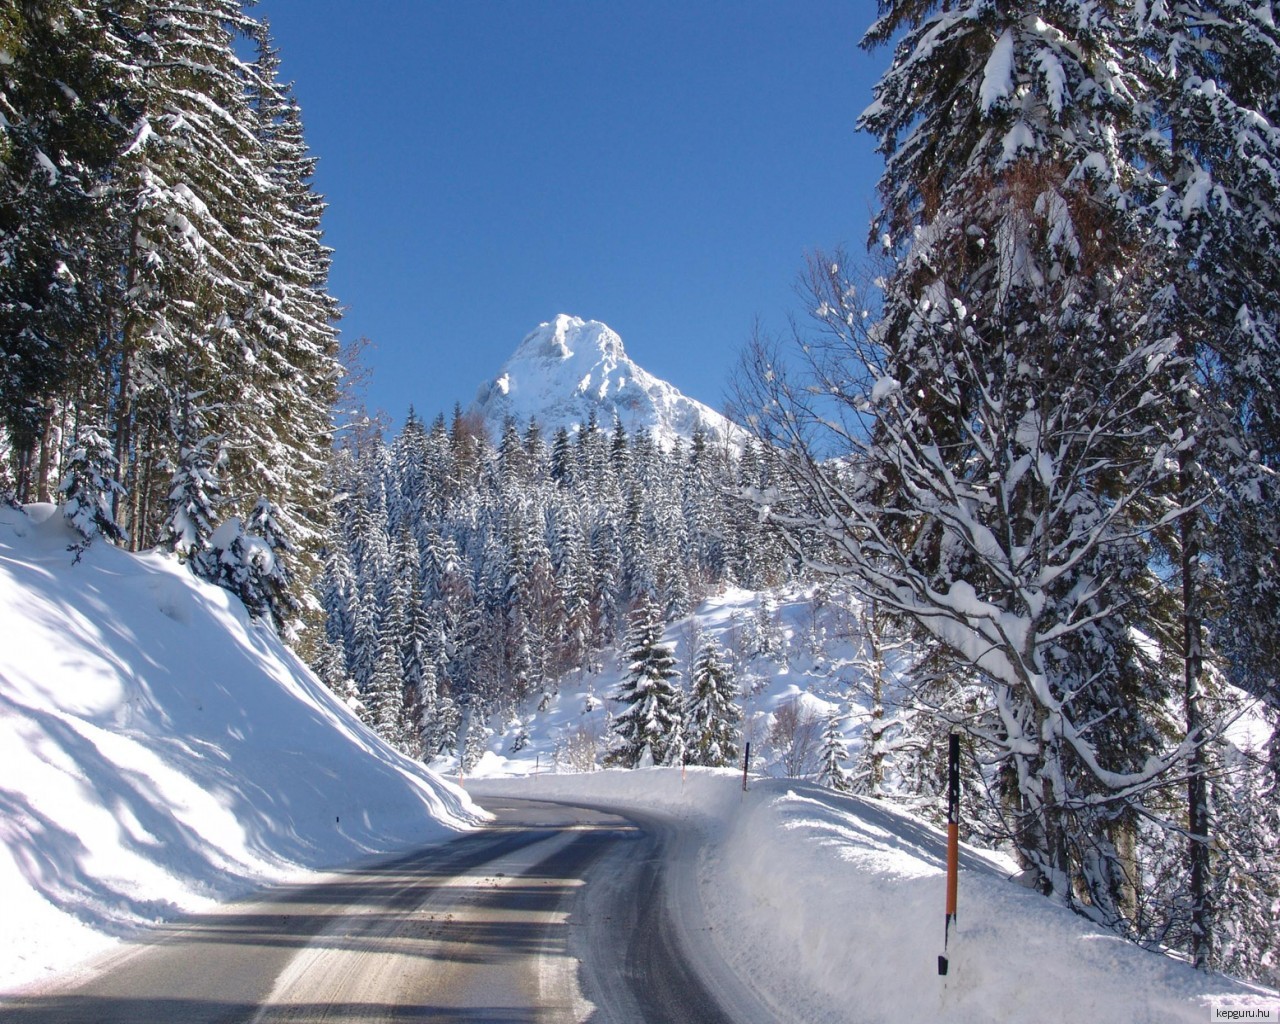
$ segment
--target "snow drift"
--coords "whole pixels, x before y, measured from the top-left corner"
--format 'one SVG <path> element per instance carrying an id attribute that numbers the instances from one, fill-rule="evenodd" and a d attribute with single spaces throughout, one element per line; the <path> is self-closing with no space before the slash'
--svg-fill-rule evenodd
<path id="1" fill-rule="evenodd" d="M 155 921 L 247 892 L 258 885 L 414 845 L 445 839 L 484 817 L 465 794 L 386 746 L 363 726 L 266 627 L 248 618 L 239 602 L 227 592 L 197 581 L 173 559 L 157 553 L 132 555 L 96 541 L 75 565 L 67 546 L 80 539 L 50 505 L 27 510 L 0 508 L 0 890 L 7 926 L 0 934 L 0 986 L 8 987 L 43 976 Z"/>
<path id="2" fill-rule="evenodd" d="M 951 970 L 945 979 L 937 975 L 937 954 L 942 952 L 946 835 L 918 818 L 873 800 L 839 795 L 806 782 L 754 779 L 744 794 L 739 772 L 711 769 L 646 769 L 472 780 L 474 792 L 584 803 L 665 816 L 704 833 L 697 864 L 670 867 L 696 871 L 708 940 L 738 976 L 749 981 L 782 1021 L 829 1024 L 911 1021 L 984 1024 L 1036 1021 L 1054 1024 L 1119 1020 L 1140 1024 L 1211 1021 L 1214 1008 L 1280 1014 L 1276 993 L 1203 972 L 1133 945 L 1009 880 L 1015 866 L 1005 858 L 977 848 L 962 846 L 958 922 L 948 952 Z"/>

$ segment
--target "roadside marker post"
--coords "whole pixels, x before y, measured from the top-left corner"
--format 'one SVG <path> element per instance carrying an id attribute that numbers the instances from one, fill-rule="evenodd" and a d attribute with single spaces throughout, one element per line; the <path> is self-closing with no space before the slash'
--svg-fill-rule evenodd
<path id="1" fill-rule="evenodd" d="M 751 743 L 748 740 L 745 745 L 745 749 L 743 765 L 743 770 L 742 789 L 745 794 L 748 788 L 748 775 L 750 760 Z"/>
<path id="2" fill-rule="evenodd" d="M 958 834 L 960 791 L 959 757 L 960 753 L 960 735 L 954 731 L 949 737 L 948 780 L 948 809 L 946 911 L 944 934 L 944 953 L 938 957 L 938 974 L 946 977 L 950 964 L 946 955 L 950 932 L 956 917 L 958 861 Z"/>

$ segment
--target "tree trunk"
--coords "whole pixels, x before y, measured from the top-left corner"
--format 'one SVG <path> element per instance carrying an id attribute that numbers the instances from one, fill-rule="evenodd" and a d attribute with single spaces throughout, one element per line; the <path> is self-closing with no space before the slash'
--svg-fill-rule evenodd
<path id="1" fill-rule="evenodd" d="M 52 403 L 45 407 L 40 433 L 38 465 L 35 482 L 35 489 L 38 502 L 50 502 L 54 497 L 50 482 L 55 461 L 58 435 L 54 428 L 54 407 Z"/>
<path id="2" fill-rule="evenodd" d="M 1194 459 L 1187 451 L 1180 453 L 1179 485 L 1186 513 L 1180 518 L 1180 534 L 1183 618 L 1184 703 L 1187 737 L 1195 744 L 1188 760 L 1188 835 L 1189 883 L 1191 903 L 1191 955 L 1193 963 L 1198 969 L 1208 969 L 1212 948 L 1211 916 L 1208 900 L 1210 858 L 1209 837 L 1210 823 L 1202 738 L 1203 722 L 1201 676 L 1202 671 L 1201 620 L 1198 581 L 1199 553 L 1199 516 L 1189 506 L 1193 496 Z"/>

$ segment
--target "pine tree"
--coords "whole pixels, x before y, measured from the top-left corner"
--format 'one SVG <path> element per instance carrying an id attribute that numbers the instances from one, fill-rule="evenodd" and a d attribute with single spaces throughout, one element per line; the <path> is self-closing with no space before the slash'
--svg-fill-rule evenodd
<path id="1" fill-rule="evenodd" d="M 220 405 L 220 416 L 208 429 L 237 440 L 255 392 L 241 356 L 248 351 L 243 310 L 254 255 L 246 239 L 262 165 L 253 142 L 252 115 L 246 100 L 246 68 L 235 52 L 234 39 L 251 26 L 235 0 L 216 0 L 197 9 L 182 4 L 155 2 L 130 8 L 109 23 L 128 78 L 122 83 L 135 113 L 129 122 L 132 137 L 119 156 L 112 192 L 118 213 L 118 233 L 114 242 L 123 280 L 113 283 L 114 316 L 103 357 L 116 388 L 111 403 L 116 449 L 130 494 L 126 515 L 138 545 L 152 539 L 164 516 L 164 494 L 157 491 L 152 465 L 173 455 L 174 394 L 168 382 L 195 369 L 196 379 L 187 381 L 196 391 L 225 395 L 228 380 L 237 380 L 238 392 Z M 240 450 L 232 444 L 229 480 L 240 480 Z"/>
<path id="2" fill-rule="evenodd" d="M 828 717 L 824 729 L 819 759 L 818 783 L 839 792 L 849 792 L 853 787 L 844 766 L 848 761 L 848 752 L 844 741 L 839 714 L 832 713 Z"/>
<path id="3" fill-rule="evenodd" d="M 164 535 L 166 545 L 191 567 L 195 557 L 206 548 L 214 531 L 221 490 L 217 470 L 223 456 L 221 438 L 207 435 L 182 448 L 171 479 L 168 499 L 169 513 L 165 520 Z"/>
<path id="4" fill-rule="evenodd" d="M 261 236 L 252 240 L 251 293 L 244 316 L 256 348 L 257 391 L 262 395 L 243 431 L 251 451 L 261 452 L 257 465 L 250 465 L 241 493 L 266 493 L 294 544 L 295 593 L 311 587 L 319 572 L 318 548 L 328 527 L 331 512 L 325 476 L 334 435 L 332 410 L 341 373 L 335 324 L 339 318 L 338 303 L 327 291 L 332 251 L 323 244 L 321 220 L 326 204 L 312 186 L 316 162 L 307 150 L 300 107 L 290 88 L 279 83 L 279 59 L 265 22 L 249 28 L 257 46 L 257 59 L 246 70 L 247 96 L 258 145 L 257 156 L 266 169 L 255 207 Z"/>
<path id="5" fill-rule="evenodd" d="M 100 325 L 110 293 L 100 285 L 112 269 L 107 253 L 113 213 L 108 190 L 101 187 L 126 137 L 115 56 L 100 19 L 73 0 L 51 0 L 40 4 L 8 3 L 0 20 L 0 41 L 7 58 L 0 70 L 0 456 L 7 456 L 18 501 L 51 501 L 64 445 L 77 443 L 69 406 L 92 387 Z M 85 408 L 81 418 L 111 437 L 101 404 Z"/>
<path id="6" fill-rule="evenodd" d="M 63 515 L 84 540 L 83 548 L 99 534 L 114 543 L 127 539 L 124 530 L 115 520 L 113 513 L 114 498 L 120 495 L 122 489 L 115 479 L 115 460 L 110 445 L 94 425 L 80 429 L 77 445 L 68 455 L 64 474 L 58 488 Z"/>
<path id="7" fill-rule="evenodd" d="M 905 642 L 894 639 L 889 635 L 890 622 L 874 601 L 859 605 L 857 610 L 858 650 L 855 659 L 860 676 L 851 687 L 854 695 L 867 704 L 868 714 L 862 730 L 862 745 L 850 782 L 855 791 L 876 798 L 886 796 L 886 778 L 891 768 L 895 749 L 911 716 L 906 709 L 893 707 L 886 689 L 890 681 L 889 656 L 906 646 Z"/>
<path id="8" fill-rule="evenodd" d="M 1280 907 L 1280 870 L 1274 852 L 1280 842 L 1280 804 L 1262 751 L 1222 744 L 1215 751 L 1219 758 L 1209 795 L 1216 832 L 1230 840 L 1216 844 L 1211 861 L 1212 907 L 1214 918 L 1214 969 L 1274 987 L 1280 980 L 1280 941 L 1275 926 Z"/>
<path id="9" fill-rule="evenodd" d="M 665 766 L 680 746 L 678 736 L 681 726 L 679 715 L 680 692 L 673 648 L 662 641 L 662 624 L 658 608 L 651 602 L 645 602 L 633 613 L 625 644 L 627 671 L 614 698 L 626 707 L 614 718 L 613 729 L 618 739 L 612 757 L 622 767 L 633 768 L 647 762 Z"/>
<path id="10" fill-rule="evenodd" d="M 817 330 L 797 341 L 806 376 L 793 380 L 767 342 L 753 349 L 744 407 L 762 411 L 760 432 L 782 455 L 792 494 L 779 487 L 761 496 L 797 554 L 913 624 L 921 641 L 961 672 L 973 666 L 985 684 L 999 760 L 1016 784 L 1005 808 L 1011 839 L 1042 892 L 1086 912 L 1110 915 L 1112 873 L 1099 867 L 1096 835 L 1107 827 L 1093 809 L 1134 801 L 1168 783 L 1182 758 L 1167 739 L 1161 701 L 1139 701 L 1123 743 L 1097 734 L 1096 717 L 1163 677 L 1149 650 L 1123 642 L 1135 626 L 1154 638 L 1169 635 L 1147 545 L 1167 517 L 1156 496 L 1171 480 L 1169 456 L 1179 443 L 1173 408 L 1188 371 L 1167 337 L 1148 329 L 1145 280 L 1133 257 L 1150 238 L 1123 190 L 1133 172 L 1115 141 L 1141 121 L 1141 89 L 1110 11 L 1082 3 L 965 7 L 887 0 L 866 41 L 873 45 L 903 33 L 861 125 L 876 134 L 887 159 L 874 235 L 889 262 L 878 321 L 839 258 L 815 257 L 807 279 Z M 814 427 L 840 447 L 841 459 L 818 461 L 813 446 Z"/>
<path id="11" fill-rule="evenodd" d="M 1207 684 L 1215 653 L 1208 641 L 1214 605 L 1221 599 L 1220 634 L 1238 657 L 1236 672 L 1263 690 L 1280 675 L 1271 643 L 1250 644 L 1253 635 L 1273 636 L 1280 617 L 1276 578 L 1268 555 L 1274 548 L 1275 520 L 1270 499 L 1280 447 L 1280 374 L 1277 370 L 1280 323 L 1272 299 L 1280 282 L 1280 237 L 1274 212 L 1280 207 L 1280 128 L 1275 119 L 1280 86 L 1280 35 L 1269 10 L 1234 0 L 1191 0 L 1141 10 L 1134 41 L 1150 59 L 1149 85 L 1152 126 L 1134 145 L 1151 180 L 1144 194 L 1151 230 L 1164 241 L 1153 305 L 1157 321 L 1196 370 L 1195 382 L 1178 397 L 1177 414 L 1181 433 L 1197 443 L 1180 447 L 1176 500 L 1187 510 L 1166 543 L 1180 576 L 1185 730 L 1194 747 L 1188 760 L 1187 815 L 1192 957 L 1197 966 L 1208 967 L 1214 955 L 1210 884 L 1210 803 L 1202 738 L 1215 730 Z"/>
<path id="12" fill-rule="evenodd" d="M 229 516 L 214 530 L 203 550 L 190 557 L 190 566 L 196 575 L 235 594 L 252 617 L 269 620 L 277 630 L 282 630 L 292 607 L 288 589 L 288 573 L 286 561 L 290 546 L 274 519 L 272 506 L 264 499 L 255 506 L 250 522 L 246 524 L 239 516 Z"/>
<path id="13" fill-rule="evenodd" d="M 691 673 L 691 691 L 686 706 L 684 729 L 687 764 L 717 767 L 731 766 L 737 764 L 739 753 L 738 743 L 742 713 L 735 701 L 737 695 L 732 668 L 719 644 L 710 636 L 699 645 Z"/>
<path id="14" fill-rule="evenodd" d="M 298 550 L 286 532 L 278 508 L 265 497 L 260 497 L 255 503 L 246 525 L 246 536 L 260 540 L 270 556 L 255 563 L 262 567 L 254 583 L 257 595 L 258 616 L 269 615 L 277 630 L 284 634 L 288 623 L 299 611 L 299 602 L 294 595 L 290 562 Z"/>

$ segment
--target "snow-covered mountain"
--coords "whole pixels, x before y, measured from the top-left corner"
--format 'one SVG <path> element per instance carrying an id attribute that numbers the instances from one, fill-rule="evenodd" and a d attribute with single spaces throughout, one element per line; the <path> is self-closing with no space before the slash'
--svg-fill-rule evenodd
<path id="1" fill-rule="evenodd" d="M 669 446 L 677 436 L 687 440 L 699 426 L 716 438 L 732 437 L 739 430 L 730 421 L 707 406 L 682 394 L 676 387 L 651 375 L 626 355 L 620 335 L 603 323 L 561 314 L 527 335 L 494 378 L 481 384 L 472 410 L 482 414 L 493 437 L 498 437 L 506 419 L 512 416 L 522 429 L 534 417 L 548 436 L 562 425 L 573 431 L 588 423 L 593 413 L 601 428 L 609 431 L 617 418 L 629 433 L 647 429 L 661 445 Z"/>

